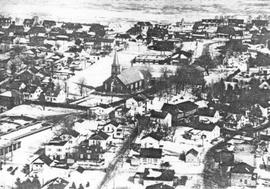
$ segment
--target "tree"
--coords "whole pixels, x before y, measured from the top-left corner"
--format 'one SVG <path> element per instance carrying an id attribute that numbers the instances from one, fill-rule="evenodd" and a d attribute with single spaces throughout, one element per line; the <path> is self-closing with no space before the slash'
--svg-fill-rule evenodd
<path id="1" fill-rule="evenodd" d="M 80 78 L 78 82 L 78 86 L 80 93 L 81 96 L 83 96 L 84 91 L 86 83 L 86 79 L 83 77 L 81 78 Z"/>
<path id="2" fill-rule="evenodd" d="M 81 184 L 80 184 L 78 189 L 84 189 L 83 185 Z"/>
<path id="3" fill-rule="evenodd" d="M 82 41 L 80 39 L 76 39 L 75 42 L 76 45 L 79 46 L 81 45 Z"/>
<path id="4" fill-rule="evenodd" d="M 22 185 L 20 178 L 17 178 L 15 182 L 15 189 L 22 189 L 21 183 Z"/>
<path id="5" fill-rule="evenodd" d="M 193 63 L 196 64 L 204 68 L 207 74 L 209 75 L 209 69 L 214 68 L 215 66 L 214 62 L 211 57 L 209 53 L 206 54 L 201 56 Z"/>
<path id="6" fill-rule="evenodd" d="M 74 182 L 73 182 L 70 188 L 71 189 L 76 189 L 76 186 Z"/>

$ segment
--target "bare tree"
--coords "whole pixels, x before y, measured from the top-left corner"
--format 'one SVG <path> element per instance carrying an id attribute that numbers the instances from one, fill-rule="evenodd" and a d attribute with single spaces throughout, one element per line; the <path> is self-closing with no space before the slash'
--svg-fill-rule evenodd
<path id="1" fill-rule="evenodd" d="M 82 78 L 80 78 L 77 84 L 78 84 L 78 88 L 80 92 L 80 94 L 82 97 L 85 90 L 86 80 L 83 76 Z"/>

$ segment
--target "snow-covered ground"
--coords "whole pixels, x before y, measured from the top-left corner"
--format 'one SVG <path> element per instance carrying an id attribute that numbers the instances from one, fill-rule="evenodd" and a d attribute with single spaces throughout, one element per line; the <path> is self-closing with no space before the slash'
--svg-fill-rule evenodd
<path id="1" fill-rule="evenodd" d="M 38 105 L 19 105 L 1 114 L 0 115 L 3 116 L 25 116 L 30 117 L 36 119 L 43 118 L 49 116 L 59 115 L 63 115 L 71 113 L 78 113 L 79 111 L 77 110 L 62 108 L 49 107 L 45 107 L 45 110 L 43 110 L 42 106 Z"/>

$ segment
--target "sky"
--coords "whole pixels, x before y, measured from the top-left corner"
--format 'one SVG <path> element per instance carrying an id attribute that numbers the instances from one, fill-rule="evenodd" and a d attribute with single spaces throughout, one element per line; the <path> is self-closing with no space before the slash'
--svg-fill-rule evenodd
<path id="1" fill-rule="evenodd" d="M 238 16 L 247 15 L 270 14 L 270 0 L 0 0 L 0 10 L 2 14 L 9 16 L 22 18 L 29 17 L 36 15 L 42 18 L 51 18 L 60 21 L 73 21 L 80 22 L 105 21 L 132 20 L 141 20 L 174 21 L 180 21 L 182 18 L 193 21 L 203 17 L 213 17 L 217 15 L 231 15 Z"/>

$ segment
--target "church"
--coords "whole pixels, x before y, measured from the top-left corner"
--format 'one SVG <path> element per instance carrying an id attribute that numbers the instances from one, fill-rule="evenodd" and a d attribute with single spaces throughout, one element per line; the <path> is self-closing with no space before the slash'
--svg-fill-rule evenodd
<path id="1" fill-rule="evenodd" d="M 108 79 L 104 81 L 103 86 L 103 90 L 106 92 L 116 93 L 129 94 L 133 94 L 137 92 L 142 91 L 148 88 L 150 83 L 151 77 L 151 75 L 149 71 L 143 69 L 131 67 L 122 71 L 120 66 L 117 54 L 117 52 L 115 52 L 112 65 L 111 66 L 111 75 Z"/>

